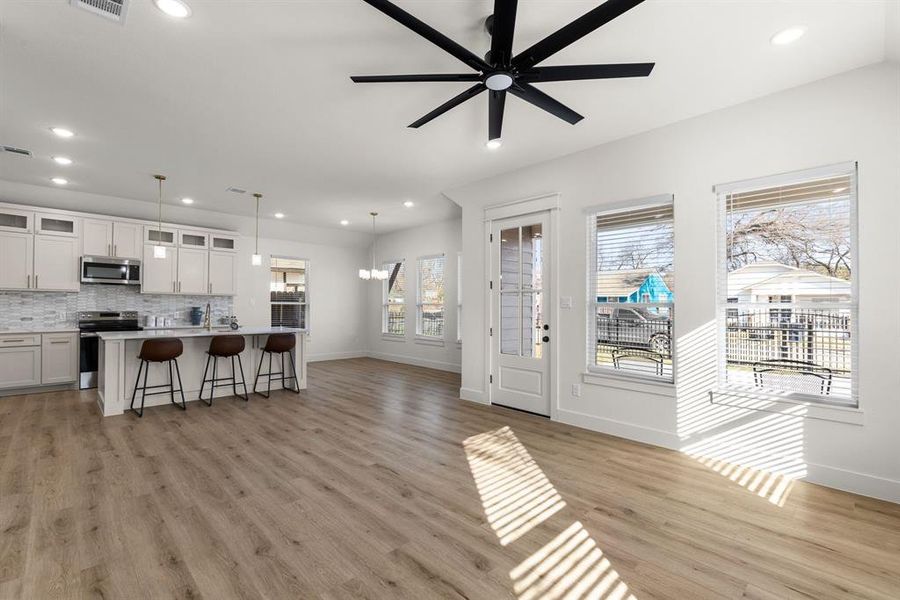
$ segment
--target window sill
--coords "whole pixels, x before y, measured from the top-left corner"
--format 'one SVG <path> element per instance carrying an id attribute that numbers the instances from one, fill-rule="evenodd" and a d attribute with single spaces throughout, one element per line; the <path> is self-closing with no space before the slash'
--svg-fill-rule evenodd
<path id="1" fill-rule="evenodd" d="M 399 342 L 404 342 L 407 340 L 405 335 L 386 333 L 382 332 L 382 340 L 386 341 Z"/>
<path id="2" fill-rule="evenodd" d="M 710 390 L 709 395 L 711 404 L 768 412 L 800 416 L 804 418 L 818 419 L 861 426 L 865 424 L 865 414 L 862 409 L 846 406 L 825 404 L 812 397 L 787 398 L 754 393 L 744 389 L 735 389 L 723 388 L 716 390 Z"/>
<path id="3" fill-rule="evenodd" d="M 443 339 L 441 338 L 417 335 L 415 338 L 415 344 L 439 347 L 443 347 L 445 345 Z"/>
<path id="4" fill-rule="evenodd" d="M 676 394 L 675 386 L 672 382 L 664 381 L 656 381 L 642 376 L 624 376 L 610 373 L 586 372 L 582 374 L 582 383 L 627 391 L 637 392 L 660 396 L 674 399 Z"/>

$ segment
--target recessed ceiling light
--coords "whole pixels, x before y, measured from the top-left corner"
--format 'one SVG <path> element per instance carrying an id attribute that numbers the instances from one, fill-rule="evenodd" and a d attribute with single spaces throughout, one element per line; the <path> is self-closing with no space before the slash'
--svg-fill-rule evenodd
<path id="1" fill-rule="evenodd" d="M 349 221 L 345 219 L 343 220 L 341 220 L 340 223 L 342 226 L 346 226 L 349 225 Z"/>
<path id="2" fill-rule="evenodd" d="M 776 45 L 788 45 L 800 39 L 806 33 L 806 28 L 802 26 L 793 26 L 776 33 L 770 40 L 771 44 Z"/>
<path id="3" fill-rule="evenodd" d="M 69 158 L 60 156 L 54 156 L 53 159 L 57 164 L 65 166 L 71 165 L 73 161 Z"/>
<path id="4" fill-rule="evenodd" d="M 185 197 L 181 199 L 182 203 L 187 204 L 185 205 L 190 205 L 194 203 L 194 201 L 193 199 L 188 197 Z"/>
<path id="5" fill-rule="evenodd" d="M 502 144 L 502 140 L 499 138 L 489 140 L 486 144 L 486 147 L 490 150 L 496 150 L 500 148 Z"/>
<path id="6" fill-rule="evenodd" d="M 68 129 L 60 127 L 54 127 L 50 129 L 56 136 L 63 138 L 70 138 L 74 136 L 74 132 Z"/>
<path id="7" fill-rule="evenodd" d="M 68 180 L 64 178 L 60 177 L 53 177 L 51 180 L 54 184 L 59 185 L 64 185 L 68 184 Z"/>
<path id="8" fill-rule="evenodd" d="M 277 213 L 275 213 L 274 216 L 276 219 L 280 219 L 284 218 L 285 215 L 283 213 L 279 212 Z"/>
<path id="9" fill-rule="evenodd" d="M 413 201 L 409 200 L 408 200 L 403 203 L 404 207 L 411 208 L 415 206 L 415 204 Z"/>
<path id="10" fill-rule="evenodd" d="M 170 16 L 176 18 L 185 18 L 191 16 L 192 12 L 189 6 L 180 0 L 153 0 L 158 9 Z"/>

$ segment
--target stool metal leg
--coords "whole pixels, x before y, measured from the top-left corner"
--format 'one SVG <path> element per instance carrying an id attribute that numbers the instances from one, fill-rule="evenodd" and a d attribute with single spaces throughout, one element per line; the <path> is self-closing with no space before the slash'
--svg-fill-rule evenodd
<path id="1" fill-rule="evenodd" d="M 134 411 L 134 403 L 137 391 L 139 386 L 140 380 L 141 372 L 144 366 L 144 362 L 142 359 L 139 364 L 139 370 L 136 377 L 135 383 L 130 405 L 130 410 Z M 142 413 L 137 416 L 142 416 Z"/>
<path id="2" fill-rule="evenodd" d="M 211 385 L 211 393 L 209 401 L 209 406 L 212 406 L 215 388 L 217 384 L 217 367 L 218 355 L 213 358 L 213 371 Z"/>
<path id="3" fill-rule="evenodd" d="M 175 363 L 175 369 L 179 383 L 179 392 L 181 396 L 181 403 L 180 407 L 182 410 L 186 410 L 186 403 L 183 391 L 183 387 L 181 378 L 180 373 L 180 369 L 176 358 L 171 361 Z"/>
<path id="4" fill-rule="evenodd" d="M 295 386 L 290 390 L 297 394 L 301 393 L 300 392 L 299 383 L 299 378 L 297 374 L 293 353 L 290 352 L 288 353 L 292 369 L 292 373 L 294 385 Z"/>
<path id="5" fill-rule="evenodd" d="M 203 396 L 203 392 L 206 381 L 206 377 L 209 367 L 210 361 L 213 357 L 209 354 L 208 357 L 203 376 L 201 383 L 201 387 L 199 393 L 199 398 L 210 407 L 212 404 L 212 392 L 210 399 L 208 403 L 204 400 Z M 213 390 L 214 392 L 214 385 Z"/>
<path id="6" fill-rule="evenodd" d="M 237 356 L 238 363 L 240 370 L 242 378 L 242 383 L 244 390 L 244 395 L 242 396 L 245 401 L 249 401 L 249 397 L 246 385 L 245 377 L 244 373 L 240 353 Z"/>
<path id="7" fill-rule="evenodd" d="M 272 362 L 272 353 L 269 353 L 269 361 L 267 381 L 267 399 L 271 392 L 271 384 L 272 378 L 271 374 Z"/>
<path id="8" fill-rule="evenodd" d="M 253 388 L 255 393 L 267 398 L 268 396 L 257 391 L 258 381 L 261 372 L 261 368 L 263 360 L 266 354 L 265 351 L 261 353 L 256 376 Z"/>
<path id="9" fill-rule="evenodd" d="M 142 391 L 141 408 L 138 414 L 139 418 L 143 416 L 145 400 L 146 395 L 147 381 L 149 370 L 150 363 L 148 361 L 145 366 L 144 373 L 144 379 Z"/>

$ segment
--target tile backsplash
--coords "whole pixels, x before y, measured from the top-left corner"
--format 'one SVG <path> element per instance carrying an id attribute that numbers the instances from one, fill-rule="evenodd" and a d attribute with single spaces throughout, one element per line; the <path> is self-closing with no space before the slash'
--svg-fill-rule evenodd
<path id="1" fill-rule="evenodd" d="M 222 318 L 233 314 L 233 298 L 222 296 L 177 296 L 141 294 L 137 286 L 82 284 L 80 293 L 30 292 L 0 291 L 0 329 L 27 329 L 41 327 L 74 327 L 79 311 L 138 311 L 142 326 L 145 315 L 153 315 L 173 318 L 175 325 L 189 325 L 189 311 L 192 306 L 205 307 L 208 301 L 211 306 L 211 317 L 214 324 Z"/>

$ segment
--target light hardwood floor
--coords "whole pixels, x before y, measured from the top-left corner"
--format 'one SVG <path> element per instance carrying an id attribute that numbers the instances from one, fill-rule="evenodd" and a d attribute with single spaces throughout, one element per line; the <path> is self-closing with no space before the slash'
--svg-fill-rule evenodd
<path id="1" fill-rule="evenodd" d="M 185 413 L 170 406 L 148 409 L 142 420 L 132 415 L 100 419 L 91 393 L 66 392 L 0 399 L 0 598 L 469 598 L 474 599 L 591 597 L 604 598 L 900 599 L 900 506 L 802 483 L 795 484 L 779 507 L 685 455 L 561 425 L 535 416 L 459 401 L 457 375 L 366 359 L 310 364 L 309 389 L 298 395 L 274 392 L 271 399 L 217 399 L 212 409 L 192 402 Z"/>

